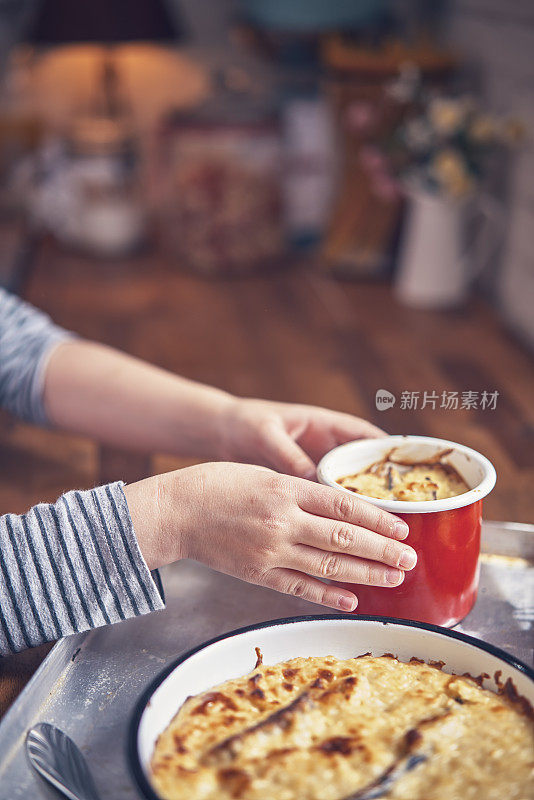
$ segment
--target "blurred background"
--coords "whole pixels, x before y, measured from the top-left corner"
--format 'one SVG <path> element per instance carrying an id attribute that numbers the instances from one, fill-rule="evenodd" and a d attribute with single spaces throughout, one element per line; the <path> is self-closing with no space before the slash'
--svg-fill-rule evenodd
<path id="1" fill-rule="evenodd" d="M 0 0 L 0 284 L 46 310 L 60 324 L 190 377 L 240 394 L 324 405 L 365 416 L 392 433 L 426 433 L 460 441 L 481 450 L 496 463 L 500 482 L 487 504 L 487 517 L 532 522 L 533 445 L 534 229 L 534 6 L 526 0 L 163 0 Z M 129 480 L 187 463 L 161 455 L 138 456 L 113 451 L 77 437 L 37 429 L 1 417 L 1 509 L 17 512 L 69 489 L 121 478 Z M 395 404 L 377 405 L 379 391 L 391 393 Z"/>

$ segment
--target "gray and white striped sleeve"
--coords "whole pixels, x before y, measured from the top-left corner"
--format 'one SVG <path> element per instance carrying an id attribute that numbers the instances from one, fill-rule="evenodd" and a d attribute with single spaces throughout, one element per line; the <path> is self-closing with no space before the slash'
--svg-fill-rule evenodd
<path id="1" fill-rule="evenodd" d="M 43 384 L 47 361 L 56 344 L 74 336 L 73 334 L 53 324 L 47 315 L 0 288 L 0 406 L 10 411 L 20 418 L 42 425 L 46 424 L 47 420 L 43 402 Z"/>
<path id="2" fill-rule="evenodd" d="M 164 602 L 139 549 L 121 482 L 117 482 L 86 491 L 71 491 L 60 497 L 56 503 L 36 505 L 23 515 L 8 514 L 0 518 L 0 655 L 4 655 L 78 632 L 151 612 L 164 607 Z"/>

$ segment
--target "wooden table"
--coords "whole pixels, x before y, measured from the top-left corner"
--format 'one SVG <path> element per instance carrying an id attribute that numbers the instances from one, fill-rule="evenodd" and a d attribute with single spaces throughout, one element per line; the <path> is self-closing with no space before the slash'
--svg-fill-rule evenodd
<path id="1" fill-rule="evenodd" d="M 58 323 L 194 379 L 205 381 L 237 394 L 328 406 L 369 418 L 391 433 L 428 434 L 456 440 L 480 450 L 492 460 L 498 472 L 498 484 L 484 505 L 486 518 L 527 522 L 534 521 L 534 373 L 530 356 L 505 331 L 495 313 L 481 300 L 458 313 L 415 311 L 398 306 L 386 284 L 338 283 L 323 275 L 314 265 L 301 265 L 256 277 L 208 280 L 185 274 L 161 256 L 145 256 L 125 261 L 97 262 L 60 252 L 49 244 L 43 246 L 25 291 L 25 298 L 49 312 Z M 99 446 L 86 439 L 14 422 L 5 415 L 0 420 L 0 513 L 21 512 L 38 501 L 51 501 L 68 488 L 84 488 L 120 478 L 129 481 L 191 463 L 159 454 L 134 455 Z M 41 660 L 44 648 L 0 662 L 0 713 L 5 709 Z M 495 410 L 440 409 L 442 392 L 467 392 L 499 392 Z M 393 408 L 379 412 L 375 406 L 376 390 L 387 389 L 398 398 Z M 418 408 L 410 410 L 401 407 L 402 392 L 419 392 Z M 421 408 L 424 392 L 437 394 L 436 408 Z"/>

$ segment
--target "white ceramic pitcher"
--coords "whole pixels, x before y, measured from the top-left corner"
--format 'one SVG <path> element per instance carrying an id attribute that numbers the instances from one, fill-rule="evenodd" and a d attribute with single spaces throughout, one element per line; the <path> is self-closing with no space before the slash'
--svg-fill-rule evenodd
<path id="1" fill-rule="evenodd" d="M 483 269 L 502 240 L 504 224 L 504 214 L 498 202 L 485 195 L 475 196 L 460 200 L 441 197 L 409 186 L 406 191 L 409 204 L 400 248 L 399 265 L 395 280 L 395 293 L 401 302 L 412 307 L 433 309 L 457 307 L 465 301 L 473 278 Z M 474 227 L 469 244 L 466 244 L 468 234 L 466 229 L 471 223 Z M 477 220 L 472 219 L 475 213 Z"/>

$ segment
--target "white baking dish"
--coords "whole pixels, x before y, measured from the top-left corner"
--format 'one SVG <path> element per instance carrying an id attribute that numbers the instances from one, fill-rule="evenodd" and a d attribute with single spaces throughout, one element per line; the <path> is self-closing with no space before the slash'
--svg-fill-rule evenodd
<path id="1" fill-rule="evenodd" d="M 486 673 L 492 677 L 483 684 L 489 688 L 496 689 L 494 674 L 500 670 L 502 682 L 511 677 L 517 691 L 534 705 L 534 671 L 503 651 L 490 645 L 458 632 L 424 624 L 383 617 L 348 617 L 344 615 L 323 615 L 270 621 L 227 633 L 188 652 L 166 667 L 147 689 L 137 703 L 130 725 L 128 755 L 132 775 L 141 795 L 149 800 L 159 800 L 150 784 L 148 768 L 156 740 L 188 696 L 197 694 L 227 680 L 241 676 L 253 669 L 256 661 L 255 647 L 260 647 L 266 664 L 272 664 L 299 656 L 332 656 L 346 658 L 369 652 L 376 656 L 391 652 L 404 661 L 412 657 L 445 662 L 444 671 L 461 674 L 467 672 L 474 676 Z"/>

